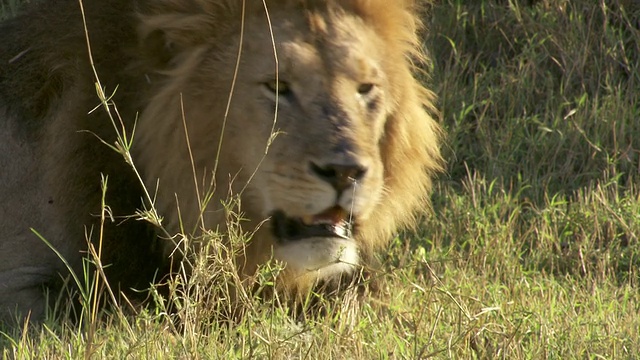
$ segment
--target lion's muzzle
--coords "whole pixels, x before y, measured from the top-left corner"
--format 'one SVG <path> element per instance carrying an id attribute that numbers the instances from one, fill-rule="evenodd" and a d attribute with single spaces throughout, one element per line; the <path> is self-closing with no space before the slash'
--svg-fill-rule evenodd
<path id="1" fill-rule="evenodd" d="M 272 231 L 277 241 L 275 252 L 276 258 L 286 262 L 288 266 L 299 272 L 318 272 L 318 277 L 321 278 L 335 274 L 350 272 L 359 262 L 358 248 L 353 236 L 357 228 L 355 220 L 350 218 L 349 213 L 337 205 L 318 214 L 311 216 L 305 216 L 301 218 L 289 217 L 281 210 L 275 211 L 271 216 Z"/>

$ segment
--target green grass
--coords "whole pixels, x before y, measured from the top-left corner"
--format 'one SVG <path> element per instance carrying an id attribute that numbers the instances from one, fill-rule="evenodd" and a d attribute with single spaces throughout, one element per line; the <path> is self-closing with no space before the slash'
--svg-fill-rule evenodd
<path id="1" fill-rule="evenodd" d="M 0 0 L 0 20 L 6 19 L 16 15 L 19 8 L 21 4 L 30 2 L 26 0 Z"/>
<path id="2" fill-rule="evenodd" d="M 405 233 L 394 240 L 383 260 L 385 265 L 378 275 L 379 292 L 362 305 L 347 303 L 329 304 L 336 316 L 294 323 L 280 307 L 247 297 L 247 314 L 232 329 L 208 317 L 216 309 L 207 309 L 199 299 L 185 300 L 187 325 L 176 329 L 159 308 L 136 315 L 104 315 L 89 341 L 86 329 L 51 320 L 40 332 L 8 333 L 0 343 L 4 358 L 181 358 L 226 359 L 230 358 L 393 359 L 415 358 L 594 359 L 638 359 L 640 352 L 640 245 L 640 194 L 637 183 L 640 171 L 640 8 L 635 1 L 549 0 L 539 1 L 509 0 L 438 0 L 425 19 L 429 29 L 424 41 L 433 58 L 431 86 L 437 91 L 448 137 L 444 148 L 448 161 L 447 174 L 440 177 L 433 197 L 435 214 L 426 216 L 419 231 Z"/>

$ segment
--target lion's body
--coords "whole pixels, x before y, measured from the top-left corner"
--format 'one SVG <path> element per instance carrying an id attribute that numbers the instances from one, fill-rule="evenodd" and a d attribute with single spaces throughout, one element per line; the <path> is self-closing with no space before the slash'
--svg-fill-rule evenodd
<path id="1" fill-rule="evenodd" d="M 410 57 L 417 55 L 416 21 L 410 1 L 341 0 L 267 1 L 278 60 L 277 72 L 271 34 L 262 2 L 247 1 L 243 23 L 242 1 L 204 0 L 157 0 L 139 1 L 113 0 L 86 4 L 86 17 L 97 73 L 108 92 L 117 89 L 113 99 L 129 131 L 138 117 L 132 155 L 149 191 L 158 187 L 156 203 L 169 233 L 226 226 L 220 203 L 231 194 L 239 194 L 248 232 L 266 219 L 272 219 L 258 229 L 238 262 L 240 273 L 249 277 L 259 265 L 273 257 L 286 263 L 280 286 L 302 290 L 319 280 L 329 280 L 351 273 L 384 245 L 398 228 L 412 224 L 417 213 L 426 208 L 432 174 L 439 169 L 438 128 L 429 115 L 432 98 L 413 77 Z M 43 4 L 0 26 L 0 277 L 0 319 L 15 311 L 40 317 L 45 306 L 43 288 L 54 286 L 66 271 L 62 262 L 30 229 L 38 230 L 76 269 L 80 266 L 88 233 L 94 241 L 98 238 L 102 174 L 109 176 L 106 202 L 116 216 L 132 215 L 141 206 L 142 188 L 123 158 L 96 139 L 115 142 L 115 132 L 103 109 L 87 114 L 98 104 L 78 1 L 68 0 Z M 125 287 L 144 286 L 156 270 L 166 264 L 171 249 L 160 245 L 146 223 L 131 220 L 105 227 L 103 261 L 109 265 L 111 280 Z M 209 183 L 215 183 L 215 194 L 201 215 L 201 201 Z"/>

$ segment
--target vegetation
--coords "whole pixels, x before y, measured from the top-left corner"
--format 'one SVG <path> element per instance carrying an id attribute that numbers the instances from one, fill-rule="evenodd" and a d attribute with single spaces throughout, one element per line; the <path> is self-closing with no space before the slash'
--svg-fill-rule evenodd
<path id="1" fill-rule="evenodd" d="M 418 230 L 398 235 L 382 259 L 383 269 L 375 275 L 378 290 L 363 304 L 352 303 L 349 295 L 344 302 L 327 304 L 329 315 L 295 322 L 283 307 L 246 296 L 245 314 L 234 327 L 215 320 L 216 306 L 200 301 L 209 291 L 195 290 L 181 300 L 181 326 L 169 320 L 162 305 L 130 315 L 131 311 L 106 310 L 99 322 L 86 320 L 81 328 L 64 319 L 50 319 L 40 331 L 7 331 L 0 341 L 3 358 L 205 358 L 301 358 L 394 359 L 398 358 L 615 359 L 637 358 L 640 353 L 640 194 L 637 182 L 640 177 L 640 5 L 636 0 L 482 0 L 438 0 L 427 10 L 425 43 L 433 58 L 427 81 L 439 95 L 443 122 L 448 134 L 445 150 L 449 162 L 447 174 L 439 179 L 433 198 L 434 206 Z M 264 268 L 264 282 L 267 286 L 276 268 Z M 210 252 L 199 259 L 216 257 Z"/>

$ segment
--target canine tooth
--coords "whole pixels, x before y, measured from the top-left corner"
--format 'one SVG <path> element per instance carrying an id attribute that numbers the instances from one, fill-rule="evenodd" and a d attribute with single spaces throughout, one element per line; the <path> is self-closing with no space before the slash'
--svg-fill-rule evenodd
<path id="1" fill-rule="evenodd" d="M 334 233 L 339 236 L 344 238 L 348 238 L 351 237 L 351 232 L 349 226 L 345 223 L 344 222 L 334 226 L 333 229 Z"/>

